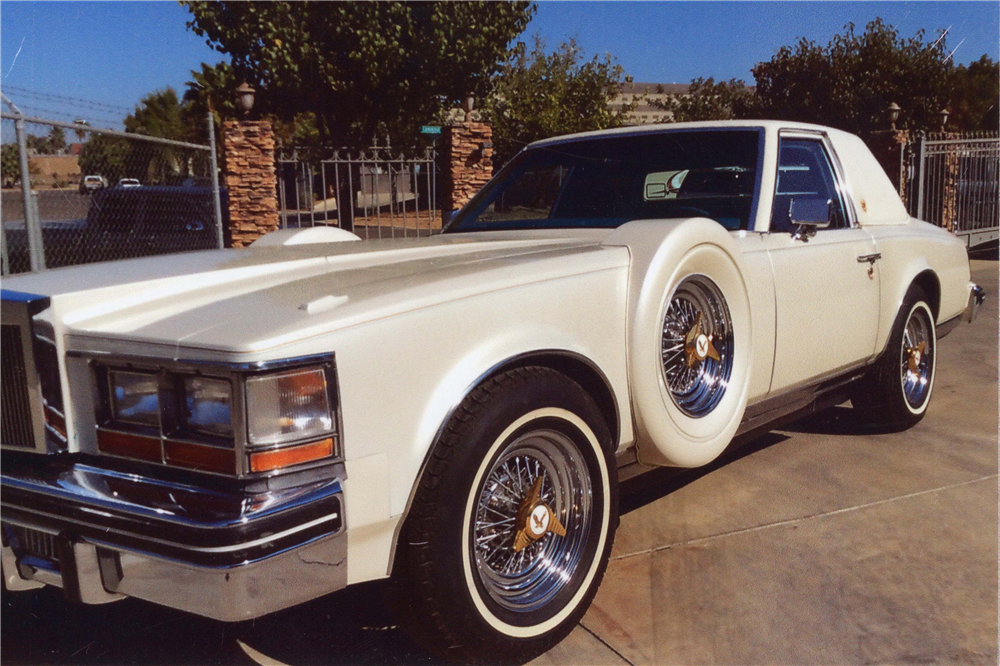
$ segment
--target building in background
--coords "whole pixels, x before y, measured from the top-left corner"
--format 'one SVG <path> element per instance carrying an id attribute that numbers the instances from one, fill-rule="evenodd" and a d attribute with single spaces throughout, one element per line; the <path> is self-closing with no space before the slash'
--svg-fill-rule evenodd
<path id="1" fill-rule="evenodd" d="M 611 109 L 621 109 L 625 106 L 634 102 L 638 104 L 628 115 L 627 125 L 640 125 L 667 122 L 673 120 L 671 112 L 658 107 L 655 102 L 664 103 L 672 96 L 682 96 L 688 93 L 690 86 L 686 84 L 668 83 L 648 83 L 635 82 L 625 84 L 620 94 L 610 103 Z"/>

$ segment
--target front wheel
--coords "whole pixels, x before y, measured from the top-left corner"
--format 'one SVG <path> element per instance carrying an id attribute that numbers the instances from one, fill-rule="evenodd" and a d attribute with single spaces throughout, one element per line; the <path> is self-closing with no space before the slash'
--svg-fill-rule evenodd
<path id="1" fill-rule="evenodd" d="M 423 648 L 457 662 L 524 662 L 556 644 L 570 631 L 589 606 L 605 570 L 617 522 L 617 482 L 609 452 L 611 435 L 600 411 L 585 390 L 562 374 L 546 368 L 519 368 L 493 378 L 470 394 L 446 428 L 421 479 L 397 552 L 393 581 L 402 622 Z"/>
<path id="2" fill-rule="evenodd" d="M 936 369 L 936 330 L 933 312 L 923 289 L 914 284 L 907 292 L 890 335 L 885 352 L 858 384 L 852 396 L 852 401 L 869 424 L 886 429 L 901 430 L 911 427 L 922 419 L 930 402 Z"/>

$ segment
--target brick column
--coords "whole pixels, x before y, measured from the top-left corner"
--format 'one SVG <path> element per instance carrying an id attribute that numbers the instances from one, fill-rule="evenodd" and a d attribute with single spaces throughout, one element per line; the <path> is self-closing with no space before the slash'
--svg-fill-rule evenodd
<path id="1" fill-rule="evenodd" d="M 905 178 L 902 178 L 901 169 L 901 160 L 902 152 L 910 141 L 910 133 L 905 130 L 884 130 L 871 132 L 867 142 L 872 152 L 883 168 L 900 195 L 905 200 Z"/>
<path id="2" fill-rule="evenodd" d="M 448 214 L 461 208 L 492 176 L 493 169 L 492 126 L 486 123 L 467 120 L 445 127 L 443 133 L 444 161 L 442 208 L 447 219 Z"/>
<path id="3" fill-rule="evenodd" d="M 226 165 L 225 185 L 228 191 L 229 224 L 226 241 L 228 247 L 245 247 L 263 234 L 278 229 L 279 215 L 274 151 L 275 147 L 272 124 L 268 121 L 225 121 L 222 128 Z"/>
<path id="4" fill-rule="evenodd" d="M 941 185 L 941 226 L 954 233 L 958 220 L 958 186 L 960 162 L 958 150 L 950 150 L 938 159 L 943 159 L 943 177 Z M 932 137 L 937 140 L 956 140 L 961 138 L 961 134 L 941 132 Z"/>

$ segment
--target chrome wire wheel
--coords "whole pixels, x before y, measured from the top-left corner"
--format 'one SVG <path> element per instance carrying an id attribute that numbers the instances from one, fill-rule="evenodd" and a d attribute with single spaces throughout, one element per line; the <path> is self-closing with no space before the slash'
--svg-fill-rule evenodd
<path id="1" fill-rule="evenodd" d="M 696 418 L 704 416 L 712 411 L 723 397 L 732 372 L 733 362 L 733 325 L 726 301 L 717 285 L 703 274 L 686 277 L 676 288 L 670 299 L 662 324 L 661 353 L 663 377 L 674 404 L 686 415 Z"/>
<path id="2" fill-rule="evenodd" d="M 903 394 L 911 409 L 919 409 L 924 405 L 930 392 L 934 365 L 934 338 L 933 327 L 927 309 L 915 306 L 910 315 L 903 333 L 903 338 L 900 354 L 900 368 Z"/>
<path id="3" fill-rule="evenodd" d="M 516 613 L 529 613 L 544 607 L 572 582 L 588 542 L 594 514 L 591 481 L 586 461 L 570 437 L 556 430 L 536 429 L 518 436 L 505 447 L 485 476 L 479 491 L 470 535 L 476 573 L 489 598 L 503 609 Z M 527 521 L 532 521 L 535 531 L 529 530 Z"/>

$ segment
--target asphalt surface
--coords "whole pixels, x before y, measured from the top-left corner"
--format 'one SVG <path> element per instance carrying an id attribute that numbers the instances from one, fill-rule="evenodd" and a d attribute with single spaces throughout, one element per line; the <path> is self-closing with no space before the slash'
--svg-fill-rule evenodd
<path id="1" fill-rule="evenodd" d="M 539 664 L 721 664 L 997 663 L 998 262 L 975 261 L 972 277 L 989 291 L 988 299 L 975 325 L 962 325 L 940 342 L 935 392 L 926 419 L 905 433 L 871 435 L 860 430 L 846 405 L 765 435 L 710 467 L 680 474 L 656 471 L 625 483 L 622 495 L 623 515 L 607 576 L 590 611 L 566 640 L 535 662 Z M 225 625 L 131 599 L 96 608 L 65 604 L 58 590 L 46 589 L 20 594 L 3 593 L 0 661 L 10 664 L 431 664 L 396 626 L 381 598 L 383 583 L 369 583 L 251 622 Z"/>

